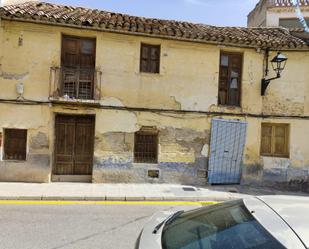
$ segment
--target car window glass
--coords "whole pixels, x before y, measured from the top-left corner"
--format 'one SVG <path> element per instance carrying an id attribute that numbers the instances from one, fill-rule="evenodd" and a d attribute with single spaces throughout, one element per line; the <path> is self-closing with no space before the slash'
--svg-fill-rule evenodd
<path id="1" fill-rule="evenodd" d="M 224 248 L 235 249 L 280 249 L 285 248 L 257 222 L 244 205 L 242 201 L 232 202 L 233 203 L 224 204 L 188 212 L 181 215 L 172 223 L 164 227 L 162 238 L 163 249 L 220 249 Z"/>

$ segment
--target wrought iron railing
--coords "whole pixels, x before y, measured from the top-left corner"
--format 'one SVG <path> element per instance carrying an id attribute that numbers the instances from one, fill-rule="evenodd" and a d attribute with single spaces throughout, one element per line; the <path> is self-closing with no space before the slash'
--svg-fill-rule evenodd
<path id="1" fill-rule="evenodd" d="M 62 68 L 56 67 L 51 67 L 50 72 L 50 98 L 56 99 L 75 100 L 73 99 L 94 100 L 101 100 L 101 82 L 102 72 L 98 70 L 86 68 L 86 69 L 63 67 Z"/>
<path id="2" fill-rule="evenodd" d="M 270 3 L 275 6 L 293 6 L 294 4 L 295 3 L 291 0 L 271 0 Z M 308 6 L 309 4 L 309 0 L 298 0 L 299 5 L 302 6 Z"/>

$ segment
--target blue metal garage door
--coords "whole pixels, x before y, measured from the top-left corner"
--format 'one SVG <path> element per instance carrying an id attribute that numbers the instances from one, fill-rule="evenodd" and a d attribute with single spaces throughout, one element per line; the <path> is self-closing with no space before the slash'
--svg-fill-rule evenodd
<path id="1" fill-rule="evenodd" d="M 210 184 L 236 184 L 240 183 L 241 171 L 241 166 L 242 160 L 246 137 L 246 133 L 247 123 L 239 121 L 218 119 L 212 119 L 211 139 L 210 152 L 209 165 L 208 180 Z"/>

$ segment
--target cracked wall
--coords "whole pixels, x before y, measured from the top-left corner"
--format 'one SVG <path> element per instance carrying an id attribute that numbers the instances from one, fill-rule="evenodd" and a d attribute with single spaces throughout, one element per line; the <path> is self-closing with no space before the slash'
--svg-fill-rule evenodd
<path id="1" fill-rule="evenodd" d="M 0 111 L 1 115 L 0 122 L 0 132 L 4 133 L 4 129 L 6 128 L 27 129 L 27 156 L 26 161 L 11 161 L 0 159 L 0 181 L 40 182 L 49 182 L 50 179 L 51 169 L 50 165 L 51 161 L 50 121 L 50 111 L 48 106 L 24 106 L 22 105 L 16 106 L 9 104 L 0 104 Z M 4 153 L 2 146 L 0 155 Z"/>
<path id="2" fill-rule="evenodd" d="M 309 52 L 284 52 L 289 59 L 281 78 L 271 82 L 264 98 L 260 96 L 261 80 L 263 76 L 263 54 L 251 49 L 210 45 L 91 31 L 26 23 L 0 21 L 0 99 L 16 99 L 16 83 L 24 83 L 24 95 L 26 99 L 48 101 L 50 67 L 60 67 L 61 43 L 61 34 L 97 38 L 96 68 L 102 71 L 102 94 L 101 105 L 112 106 L 200 111 L 223 112 L 247 114 L 309 115 L 309 77 L 308 72 Z M 205 183 L 205 178 L 200 177 L 207 166 L 207 161 L 209 150 L 209 134 L 212 116 L 188 113 L 184 114 L 121 111 L 77 106 L 64 107 L 31 106 L 0 104 L 0 128 L 20 128 L 27 127 L 29 131 L 28 147 L 29 161 L 22 163 L 0 161 L 0 180 L 48 181 L 51 171 L 54 136 L 54 113 L 81 114 L 96 114 L 96 125 L 93 178 L 95 182 L 140 182 L 147 181 L 193 183 Z M 256 180 L 274 182 L 285 180 L 293 185 L 304 180 L 308 171 L 309 161 L 309 145 L 305 137 L 309 132 L 308 120 L 284 119 L 241 118 L 237 116 L 230 116 L 218 115 L 223 118 L 248 120 L 248 134 L 244 159 L 243 182 L 252 182 Z M 217 105 L 219 65 L 220 50 L 243 53 L 244 58 L 242 80 L 241 107 L 225 107 Z M 290 158 L 283 160 L 264 158 L 260 156 L 260 132 L 261 122 L 282 122 L 291 124 Z M 159 161 L 157 165 L 138 165 L 133 163 L 133 134 L 143 126 L 156 126 L 160 133 Z M 140 46 L 141 42 L 161 45 L 162 52 L 160 74 L 156 75 L 139 73 Z M 147 169 L 159 169 L 161 178 L 159 180 L 147 179 Z M 274 51 L 269 57 L 274 57 Z"/>
<path id="3" fill-rule="evenodd" d="M 309 60 L 309 52 L 283 52 L 288 58 L 287 66 L 280 79 L 271 82 L 265 97 L 260 96 L 261 79 L 263 78 L 263 65 L 264 55 L 253 49 L 230 47 L 221 47 L 212 45 L 183 42 L 100 32 L 26 23 L 21 23 L 2 21 L 1 26 L 2 37 L 1 41 L 2 51 L 0 57 L 0 98 L 8 98 L 13 99 L 17 97 L 16 88 L 16 83 L 24 83 L 24 95 L 25 99 L 42 100 L 48 100 L 50 67 L 61 67 L 61 34 L 96 38 L 96 68 L 102 72 L 101 90 L 102 94 L 101 104 L 111 106 L 182 110 L 199 111 L 213 111 L 243 113 L 293 115 L 309 115 L 309 98 L 305 98 L 309 93 L 307 67 Z M 237 108 L 218 106 L 218 84 L 220 51 L 238 52 L 243 54 L 242 90 L 241 107 Z M 153 44 L 161 44 L 161 51 L 160 74 L 139 73 L 140 47 L 141 42 Z M 274 56 L 276 52 L 271 52 L 269 59 Z M 271 69 L 269 77 L 274 76 Z"/>
<path id="4" fill-rule="evenodd" d="M 242 181 L 243 184 L 252 184 L 264 186 L 269 186 L 273 188 L 278 188 L 290 190 L 299 190 L 309 192 L 309 151 L 308 140 L 303 138 L 309 133 L 309 120 L 273 119 L 265 119 L 261 120 L 249 118 L 247 120 L 248 124 L 247 139 L 243 162 Z M 261 122 L 270 123 L 290 123 L 290 129 L 289 150 L 290 154 L 289 158 L 281 158 L 260 156 L 261 130 Z"/>
<path id="5" fill-rule="evenodd" d="M 208 154 L 205 153 L 205 145 L 208 146 L 209 140 L 209 127 L 207 119 L 202 117 L 196 117 L 192 120 L 182 116 L 177 115 L 167 116 L 152 113 L 135 113 L 135 119 L 128 120 L 123 116 L 122 121 L 118 119 L 117 122 L 119 127 L 123 126 L 121 131 L 119 128 L 115 131 L 108 131 L 97 128 L 95 142 L 95 158 L 93 178 L 93 182 L 111 182 L 140 183 L 144 182 L 194 184 L 205 184 Z M 159 143 L 158 164 L 134 163 L 134 133 L 142 127 L 151 125 L 156 127 L 159 133 Z M 159 179 L 154 179 L 148 177 L 148 170 L 159 170 Z M 102 113 L 97 116 L 102 115 L 102 118 L 106 116 Z M 108 114 L 113 115 L 110 110 Z"/>

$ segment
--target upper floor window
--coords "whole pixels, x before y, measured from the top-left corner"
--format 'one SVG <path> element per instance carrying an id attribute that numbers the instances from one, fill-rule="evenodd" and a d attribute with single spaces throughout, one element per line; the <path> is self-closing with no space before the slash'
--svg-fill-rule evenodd
<path id="1" fill-rule="evenodd" d="M 145 44 L 141 44 L 140 66 L 140 72 L 153 73 L 159 73 L 160 71 L 160 49 L 161 51 L 160 45 L 153 45 Z"/>
<path id="2" fill-rule="evenodd" d="M 241 90 L 241 85 L 242 63 L 243 59 L 242 54 L 238 53 L 234 53 L 222 52 L 220 56 L 220 61 L 219 84 L 218 104 L 221 105 L 240 106 Z"/>
<path id="3" fill-rule="evenodd" d="M 262 126 L 261 147 L 261 154 L 262 156 L 283 157 L 289 157 L 289 125 L 287 124 L 275 124 L 263 123 Z"/>
<path id="4" fill-rule="evenodd" d="M 279 21 L 279 26 L 287 28 L 303 28 L 303 26 L 301 22 L 300 22 L 298 18 L 280 18 Z M 308 24 L 309 22 L 309 18 L 305 18 L 305 20 Z"/>
<path id="5" fill-rule="evenodd" d="M 66 95 L 71 98 L 84 99 L 93 99 L 94 93 L 94 86 L 95 64 L 95 39 L 85 38 L 79 38 L 75 37 L 63 36 L 62 43 L 62 54 L 61 58 L 62 68 L 62 88 L 61 95 L 64 96 Z"/>
<path id="6" fill-rule="evenodd" d="M 27 130 L 21 129 L 5 129 L 4 132 L 4 160 L 26 160 L 26 156 L 27 138 Z"/>
<path id="7" fill-rule="evenodd" d="M 144 128 L 135 133 L 134 152 L 134 162 L 139 163 L 157 163 L 158 161 L 158 132 L 157 130 L 152 128 L 153 127 L 142 127 Z"/>

